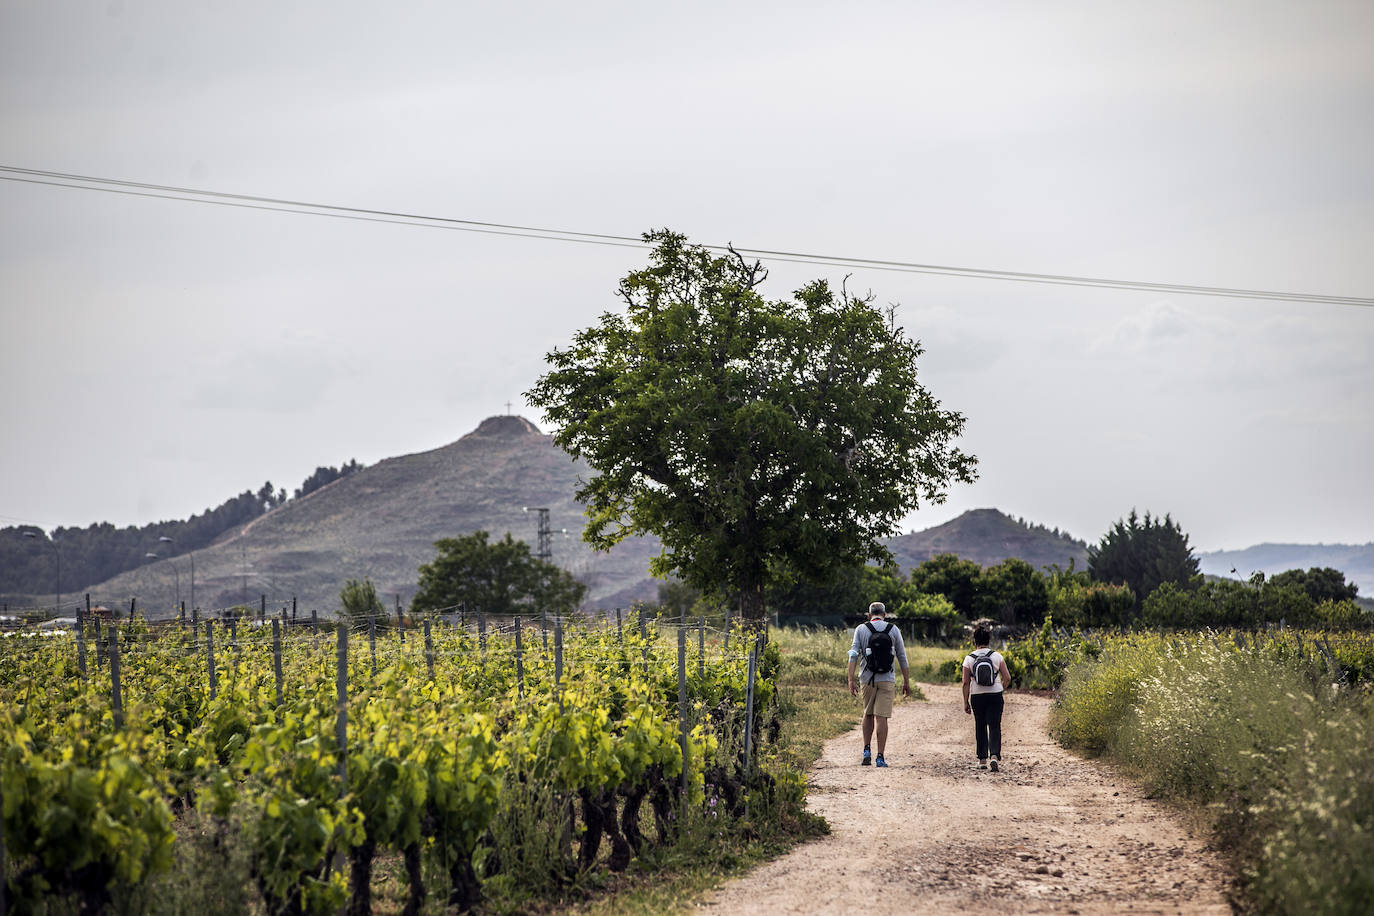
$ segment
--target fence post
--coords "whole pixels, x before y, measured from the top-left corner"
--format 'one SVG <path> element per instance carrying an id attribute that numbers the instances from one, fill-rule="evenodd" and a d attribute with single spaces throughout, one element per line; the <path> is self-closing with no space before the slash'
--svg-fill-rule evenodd
<path id="1" fill-rule="evenodd" d="M 678 655 L 677 673 L 678 679 L 678 699 L 680 727 L 680 743 L 682 758 L 681 791 L 683 804 L 686 804 L 689 782 L 689 736 L 687 718 L 686 659 L 686 629 L 680 626 L 677 631 Z"/>
<path id="2" fill-rule="evenodd" d="M 312 608 L 311 613 L 311 619 L 312 633 L 317 636 L 319 631 L 318 622 L 318 616 L 317 609 Z"/>
<path id="3" fill-rule="evenodd" d="M 76 636 L 77 640 L 78 660 L 78 665 L 81 677 L 85 679 L 87 675 L 87 654 L 83 628 L 78 625 Z M 3 884 L 3 879 L 0 879 L 0 884 Z M 3 875 L 3 871 L 0 871 L 0 875 Z"/>
<path id="4" fill-rule="evenodd" d="M 543 643 L 544 651 L 547 655 L 548 647 L 547 608 L 541 608 L 540 613 L 540 621 L 541 635 Z"/>
<path id="5" fill-rule="evenodd" d="M 555 618 L 555 690 L 561 714 L 563 707 L 561 684 L 563 669 L 563 637 L 562 620 L 561 615 Z"/>
<path id="6" fill-rule="evenodd" d="M 622 609 L 618 606 L 615 610 L 617 631 L 617 640 L 619 645 L 623 648 L 623 630 Z"/>
<path id="7" fill-rule="evenodd" d="M 106 654 L 106 649 L 102 634 L 103 627 L 100 618 L 96 618 L 95 623 L 96 658 L 98 671 L 103 670 L 104 659 Z"/>
<path id="8" fill-rule="evenodd" d="M 370 609 L 368 619 L 369 642 L 371 661 L 371 671 L 374 678 L 377 676 L 376 640 L 375 613 Z"/>
<path id="9" fill-rule="evenodd" d="M 237 681 L 239 673 L 240 655 L 239 645 L 237 639 L 237 618 L 231 618 L 229 625 L 230 646 L 231 654 L 231 668 L 233 680 Z"/>
<path id="10" fill-rule="evenodd" d="M 205 620 L 205 626 L 209 687 L 211 701 L 215 700 L 217 693 L 217 675 L 214 654 L 214 647 L 212 631 L 212 620 Z"/>
<path id="11" fill-rule="evenodd" d="M 518 695 L 523 700 L 525 693 L 523 675 L 523 660 L 522 627 L 520 618 L 516 617 L 514 622 L 515 626 L 515 660 Z"/>
<path id="12" fill-rule="evenodd" d="M 645 674 L 647 675 L 649 671 L 649 652 L 647 632 L 647 624 L 642 606 L 639 611 L 639 629 L 642 641 L 641 652 Z"/>
<path id="13" fill-rule="evenodd" d="M 266 616 L 265 615 L 265 594 L 260 595 L 260 623 L 265 623 Z"/>
<path id="14" fill-rule="evenodd" d="M 746 688 L 746 708 L 745 721 L 746 725 L 744 743 L 744 774 L 747 781 L 751 763 L 753 728 L 755 678 L 757 667 L 758 655 L 757 642 L 750 648 Z"/>
<path id="15" fill-rule="evenodd" d="M 425 653 L 430 679 L 434 679 L 434 658 L 431 633 L 431 619 L 425 618 L 424 626 Z"/>
<path id="16" fill-rule="evenodd" d="M 486 615 L 484 610 L 478 609 L 478 634 L 479 648 L 483 665 L 485 663 L 486 647 Z"/>
<path id="17" fill-rule="evenodd" d="M 274 672 L 276 703 L 279 708 L 283 703 L 283 696 L 282 683 L 283 679 L 281 653 L 281 631 L 280 622 L 274 617 L 272 623 Z"/>
<path id="18" fill-rule="evenodd" d="M 337 677 L 336 681 L 337 703 L 336 738 L 339 750 L 339 758 L 340 794 L 346 794 L 348 785 L 347 778 L 347 746 L 346 742 L 347 722 L 347 687 L 348 683 L 347 660 L 347 650 L 348 630 L 346 626 L 338 626 L 337 631 Z"/>
<path id="19" fill-rule="evenodd" d="M 704 641 L 705 621 L 705 616 L 699 617 L 698 638 L 699 677 L 704 683 L 705 677 L 705 645 Z"/>
<path id="20" fill-rule="evenodd" d="M 730 609 L 728 603 L 724 608 L 724 650 L 728 653 L 730 641 Z"/>
<path id="21" fill-rule="evenodd" d="M 123 729 L 123 712 L 120 663 L 118 641 L 117 628 L 111 628 L 109 632 L 111 677 L 112 703 L 114 723 L 116 730 Z"/>
<path id="22" fill-rule="evenodd" d="M 199 609 L 193 606 L 192 610 L 191 627 L 191 647 L 193 654 L 198 652 Z"/>

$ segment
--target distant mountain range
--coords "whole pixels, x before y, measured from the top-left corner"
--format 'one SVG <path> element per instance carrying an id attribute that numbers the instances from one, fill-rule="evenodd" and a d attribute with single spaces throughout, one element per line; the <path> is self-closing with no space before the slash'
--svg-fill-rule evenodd
<path id="1" fill-rule="evenodd" d="M 1198 554 L 1201 569 L 1205 574 L 1247 580 L 1254 572 L 1262 572 L 1269 576 L 1291 569 L 1334 568 L 1344 573 L 1348 581 L 1357 584 L 1361 598 L 1374 598 L 1374 543 L 1359 545 L 1329 545 L 1277 544 L 1265 543 L 1240 550 L 1216 551 Z"/>
<path id="2" fill-rule="evenodd" d="M 298 614 L 333 612 L 344 580 L 370 578 L 387 604 L 407 607 L 417 588 L 418 566 L 434 559 L 434 541 L 483 529 L 498 537 L 506 533 L 535 545 L 539 508 L 548 509 L 554 561 L 588 585 L 588 607 L 608 609 L 656 598 L 658 582 L 647 575 L 648 562 L 661 548 L 657 538 L 628 539 L 608 553 L 593 552 L 580 538 L 585 516 L 572 494 L 590 469 L 570 457 L 526 419 L 509 415 L 488 418 L 463 438 L 434 450 L 383 460 L 279 506 L 194 552 L 154 561 L 87 589 L 95 603 L 126 610 L 132 597 L 150 619 L 173 617 L 179 599 L 190 605 L 191 573 L 194 566 L 195 604 L 206 609 L 264 602 L 271 613 L 296 603 Z M 885 542 L 904 571 L 939 553 L 953 553 L 987 566 L 1018 556 L 1037 568 L 1086 566 L 1087 544 L 1064 533 L 1010 517 L 994 509 L 976 509 L 935 528 L 890 538 Z M 1247 552 L 1203 554 L 1204 569 L 1235 565 L 1243 579 L 1255 568 L 1333 566 L 1355 576 L 1322 547 L 1291 545 L 1292 562 L 1266 553 L 1264 562 L 1227 559 Z M 1374 569 L 1374 544 L 1349 555 L 1367 578 Z"/>

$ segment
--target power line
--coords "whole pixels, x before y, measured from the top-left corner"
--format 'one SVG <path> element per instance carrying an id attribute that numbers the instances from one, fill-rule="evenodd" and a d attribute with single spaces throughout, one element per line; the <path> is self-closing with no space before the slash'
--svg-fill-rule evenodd
<path id="1" fill-rule="evenodd" d="M 0 180 L 230 207 L 497 235 L 619 247 L 648 248 L 644 240 L 631 236 L 510 224 L 258 196 L 0 165 Z M 736 247 L 732 250 L 764 260 L 988 280 L 1233 298 L 1374 307 L 1374 298 L 1105 278 L 942 265 L 896 260 L 853 257 L 753 248 Z M 733 246 L 705 245 L 709 250 L 728 251 Z"/>

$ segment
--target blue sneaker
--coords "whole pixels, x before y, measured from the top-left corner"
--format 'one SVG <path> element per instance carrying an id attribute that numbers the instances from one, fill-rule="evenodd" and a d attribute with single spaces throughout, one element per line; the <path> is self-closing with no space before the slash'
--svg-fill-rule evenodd
<path id="1" fill-rule="evenodd" d="M 870 748 L 864 747 L 861 762 L 861 766 L 868 766 L 872 764 Z"/>
<path id="2" fill-rule="evenodd" d="M 877 756 L 875 764 L 876 767 L 889 767 L 885 760 L 881 754 Z"/>

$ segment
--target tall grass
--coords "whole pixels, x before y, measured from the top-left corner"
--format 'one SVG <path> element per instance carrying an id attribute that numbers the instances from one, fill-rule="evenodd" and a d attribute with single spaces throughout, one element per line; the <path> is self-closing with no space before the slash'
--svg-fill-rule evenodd
<path id="1" fill-rule="evenodd" d="M 1341 914 L 1368 913 L 1374 894 L 1374 770 L 1368 763 L 1374 740 L 1374 692 L 1329 683 L 1313 660 L 1256 646 L 1245 648 L 1207 636 L 1169 639 L 1144 634 L 1109 643 L 1099 659 L 1080 662 L 1069 669 L 1055 710 L 1054 729 L 1061 743 L 1111 758 L 1138 773 L 1156 793 L 1206 806 L 1222 844 L 1234 855 L 1247 903 L 1262 912 Z"/>

